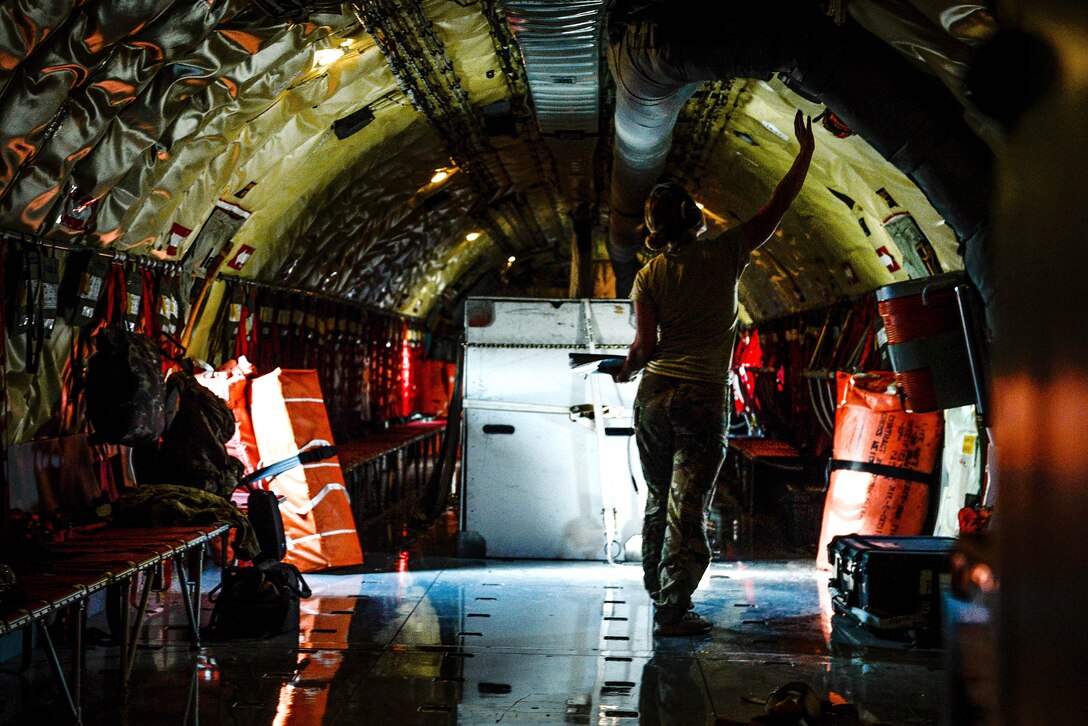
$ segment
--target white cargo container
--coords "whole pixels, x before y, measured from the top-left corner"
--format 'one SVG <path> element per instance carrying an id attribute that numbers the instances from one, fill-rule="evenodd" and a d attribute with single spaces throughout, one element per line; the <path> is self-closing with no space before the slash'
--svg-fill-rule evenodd
<path id="1" fill-rule="evenodd" d="M 635 334 L 633 304 L 627 300 L 574 300 L 473 298 L 466 303 L 464 384 L 463 529 L 484 537 L 488 557 L 594 560 L 623 560 L 638 556 L 645 488 L 633 433 L 632 407 L 638 383 L 616 384 L 609 375 L 576 373 L 569 366 L 569 353 L 600 353 L 624 356 Z"/>

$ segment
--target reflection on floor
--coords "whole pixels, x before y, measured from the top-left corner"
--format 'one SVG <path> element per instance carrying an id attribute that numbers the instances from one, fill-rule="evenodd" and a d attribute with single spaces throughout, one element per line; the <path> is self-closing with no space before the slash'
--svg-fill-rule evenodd
<path id="1" fill-rule="evenodd" d="M 944 709 L 944 673 L 940 651 L 914 649 L 864 638 L 830 618 L 825 577 L 807 562 L 715 563 L 696 596 L 697 609 L 715 622 L 714 631 L 707 637 L 655 639 L 638 566 L 585 562 L 527 562 L 433 559 L 370 554 L 367 565 L 350 574 L 309 575 L 315 597 L 304 601 L 299 644 L 290 635 L 271 640 L 206 644 L 199 652 L 189 651 L 181 607 L 169 609 L 171 624 L 154 617 L 145 628 L 146 646 L 138 652 L 129 704 L 116 703 L 117 647 L 89 649 L 83 695 L 86 724 L 408 724 L 579 723 L 714 724 L 716 718 L 746 722 L 764 711 L 761 702 L 774 688 L 791 681 L 807 682 L 825 699 L 850 701 L 890 724 L 937 724 Z M 5 723 L 62 723 L 65 710 L 41 655 L 26 676 L 0 675 L 0 718 Z"/>

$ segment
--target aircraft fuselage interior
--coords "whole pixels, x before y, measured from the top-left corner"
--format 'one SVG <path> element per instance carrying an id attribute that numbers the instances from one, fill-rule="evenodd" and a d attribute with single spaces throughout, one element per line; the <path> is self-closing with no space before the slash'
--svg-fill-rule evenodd
<path id="1" fill-rule="evenodd" d="M 0 0 L 0 723 L 439 724 L 1088 724 L 1082 677 L 1088 645 L 1088 192 L 1088 4 L 1077 0 Z"/>

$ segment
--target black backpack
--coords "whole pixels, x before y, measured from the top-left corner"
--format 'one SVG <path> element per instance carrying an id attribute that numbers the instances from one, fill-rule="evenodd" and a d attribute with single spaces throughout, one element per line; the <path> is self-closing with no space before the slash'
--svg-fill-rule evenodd
<path id="1" fill-rule="evenodd" d="M 168 408 L 174 412 L 159 446 L 136 449 L 133 463 L 140 484 L 175 484 L 205 490 L 229 499 L 243 473 L 243 465 L 226 450 L 225 444 L 235 432 L 234 416 L 225 403 L 188 373 L 174 372 L 167 381 Z"/>
<path id="2" fill-rule="evenodd" d="M 165 428 L 165 391 L 162 355 L 156 343 L 149 337 L 109 326 L 94 336 L 96 351 L 88 359 L 85 389 L 87 416 L 94 429 L 90 443 L 104 443 L 138 446 L 151 444 L 157 441 Z"/>
<path id="3" fill-rule="evenodd" d="M 213 610 L 207 632 L 213 639 L 264 638 L 297 631 L 299 627 L 299 598 L 309 598 L 312 593 L 296 566 L 272 560 L 266 560 L 252 567 L 229 567 L 225 569 L 221 583 L 208 595 L 213 604 Z"/>

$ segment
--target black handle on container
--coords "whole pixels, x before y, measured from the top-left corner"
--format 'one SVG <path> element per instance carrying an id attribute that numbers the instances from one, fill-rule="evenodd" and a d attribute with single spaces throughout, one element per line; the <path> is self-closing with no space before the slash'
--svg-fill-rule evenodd
<path id="1" fill-rule="evenodd" d="M 252 491 L 254 483 L 263 479 L 275 476 L 298 466 L 330 458 L 336 455 L 336 447 L 331 446 L 320 446 L 292 456 L 256 470 L 239 481 L 239 487 Z"/>
<path id="2" fill-rule="evenodd" d="M 485 424 L 482 431 L 486 434 L 513 434 L 515 431 L 515 427 L 507 424 Z"/>

